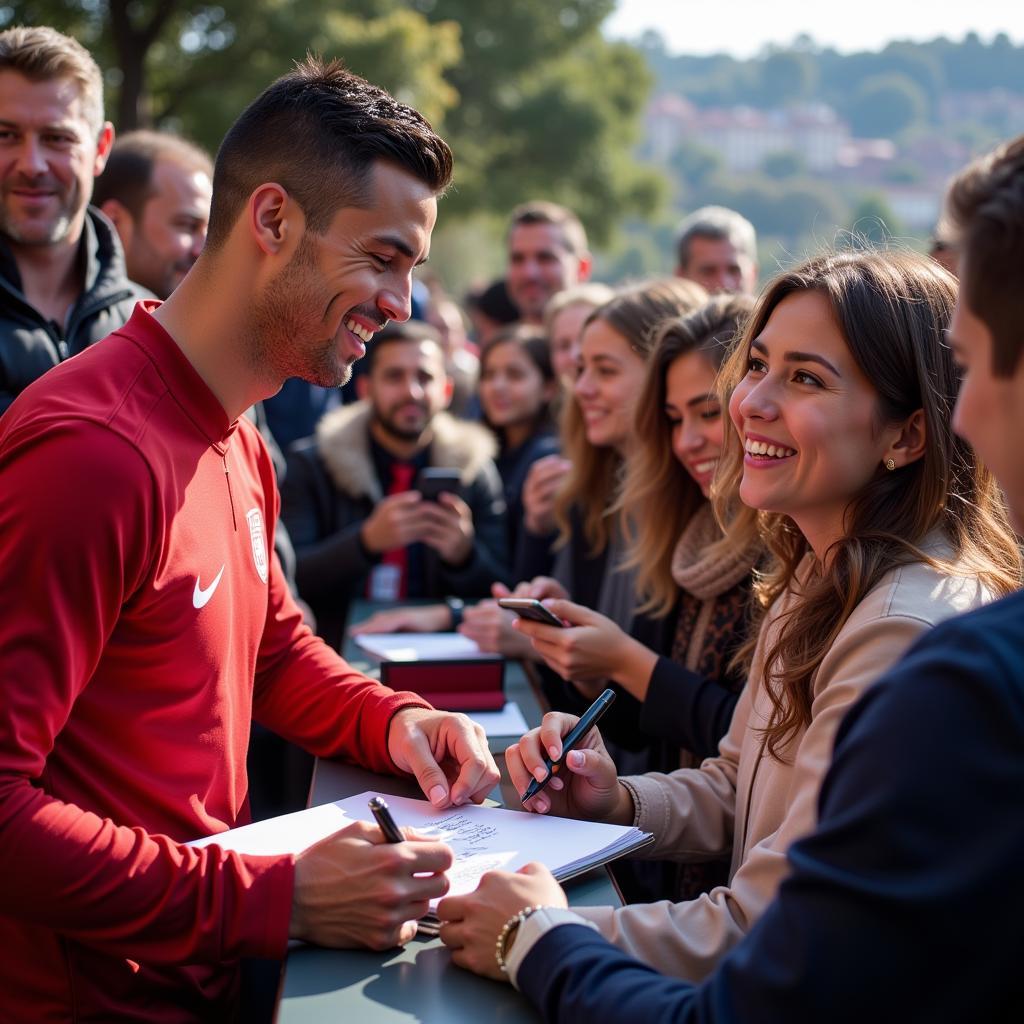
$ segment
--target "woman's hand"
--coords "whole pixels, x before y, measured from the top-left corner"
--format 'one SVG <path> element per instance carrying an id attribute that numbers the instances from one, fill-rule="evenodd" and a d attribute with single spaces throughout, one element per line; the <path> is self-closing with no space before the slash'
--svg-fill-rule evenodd
<path id="1" fill-rule="evenodd" d="M 450 609 L 444 604 L 416 606 L 383 610 L 373 614 L 366 619 L 353 625 L 349 631 L 351 635 L 401 632 L 445 632 L 451 629 L 452 622 Z"/>
<path id="2" fill-rule="evenodd" d="M 563 907 L 568 905 L 564 892 L 548 869 L 541 864 L 529 863 L 515 873 L 487 872 L 473 893 L 445 898 L 438 904 L 437 913 L 441 923 L 440 936 L 443 942 L 452 949 L 452 959 L 458 965 L 483 976 L 505 981 L 508 977 L 498 968 L 496 957 L 496 943 L 504 925 L 511 917 L 528 906 L 537 905 Z"/>
<path id="3" fill-rule="evenodd" d="M 548 786 L 524 805 L 527 810 L 586 820 L 597 820 L 629 825 L 634 819 L 633 801 L 629 793 L 619 782 L 615 765 L 604 744 L 598 729 L 593 727 L 567 756 L 564 769 L 549 782 Z M 505 756 L 510 778 L 518 793 L 523 794 L 533 780 L 542 781 L 549 774 L 544 759 L 558 760 L 562 753 L 562 739 L 580 720 L 575 716 L 554 711 L 545 715 L 539 728 L 529 731 L 516 743 L 506 749 Z"/>
<path id="4" fill-rule="evenodd" d="M 610 619 L 584 606 L 565 600 L 545 600 L 545 605 L 558 617 L 569 624 L 565 629 L 525 620 L 517 621 L 514 627 L 519 633 L 530 638 L 536 651 L 552 669 L 564 678 L 578 684 L 586 696 L 594 698 L 606 679 L 611 679 L 623 686 L 634 696 L 643 701 L 658 656 L 628 635 Z"/>
<path id="5" fill-rule="evenodd" d="M 538 536 L 546 535 L 554 530 L 557 525 L 554 512 L 557 493 L 571 467 L 571 462 L 555 454 L 539 458 L 529 468 L 522 490 L 525 528 L 531 533 Z"/>
<path id="6" fill-rule="evenodd" d="M 458 627 L 459 632 L 476 642 L 482 651 L 499 653 L 508 658 L 536 660 L 537 656 L 529 639 L 518 633 L 511 625 L 516 617 L 513 613 L 500 608 L 494 600 L 485 600 L 464 609 L 462 624 Z"/>

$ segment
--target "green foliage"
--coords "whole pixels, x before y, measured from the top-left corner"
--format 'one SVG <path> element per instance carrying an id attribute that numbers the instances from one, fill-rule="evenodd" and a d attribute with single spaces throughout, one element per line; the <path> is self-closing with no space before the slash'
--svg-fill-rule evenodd
<path id="1" fill-rule="evenodd" d="M 617 222 L 607 214 L 649 213 L 661 201 L 666 187 L 660 174 L 637 165 L 630 153 L 638 138 L 640 118 L 653 81 L 644 61 L 632 46 L 604 41 L 597 30 L 614 5 L 613 0 L 562 0 L 556 6 L 546 0 L 519 0 L 514 4 L 485 0 L 417 0 L 416 6 L 431 19 L 450 19 L 461 25 L 463 59 L 445 75 L 461 99 L 448 111 L 442 126 L 456 156 L 456 186 L 445 202 L 446 216 L 487 209 L 502 213 L 526 199 L 543 197 L 566 204 L 578 212 L 595 244 L 607 242 Z M 594 87 L 598 68 L 600 88 Z"/>
<path id="2" fill-rule="evenodd" d="M 674 151 L 669 161 L 669 168 L 677 179 L 692 188 L 698 188 L 719 174 L 724 170 L 724 159 L 717 150 L 693 140 L 684 140 Z"/>
<path id="3" fill-rule="evenodd" d="M 0 23 L 47 23 L 80 39 L 108 71 L 108 110 L 120 130 L 150 124 L 183 132 L 212 150 L 244 105 L 308 51 L 344 58 L 347 65 L 423 111 L 452 145 L 456 158 L 456 186 L 445 202 L 445 217 L 489 211 L 505 214 L 516 202 L 542 195 L 576 208 L 598 244 L 609 238 L 619 213 L 649 213 L 663 199 L 665 183 L 658 173 L 635 164 L 631 154 L 652 80 L 642 56 L 629 45 L 605 42 L 598 31 L 616 0 L 304 0 L 222 0 L 199 4 L 175 0 L 14 0 L 0 8 Z"/>
<path id="4" fill-rule="evenodd" d="M 851 127 L 855 135 L 870 138 L 879 137 L 890 138 L 924 121 L 927 115 L 927 97 L 919 85 L 903 73 L 872 76 L 863 82 L 849 111 Z"/>
<path id="5" fill-rule="evenodd" d="M 784 93 L 767 100 L 764 88 L 767 81 L 786 81 L 789 74 L 795 90 L 798 61 L 806 61 L 811 77 L 809 95 L 832 106 L 843 116 L 848 118 L 863 83 L 874 76 L 898 74 L 913 82 L 924 93 L 926 114 L 933 123 L 937 118 L 939 98 L 944 91 L 979 91 L 998 88 L 1017 93 L 1024 91 L 1024 46 L 1017 46 L 1003 33 L 986 44 L 971 32 L 961 41 L 939 38 L 927 43 L 893 42 L 879 52 L 842 53 L 815 45 L 808 36 L 798 37 L 791 48 L 744 61 L 724 55 L 700 56 L 670 54 L 661 35 L 649 32 L 636 42 L 656 75 L 659 91 L 676 91 L 702 107 L 741 104 L 763 107 L 786 102 L 790 97 Z M 788 61 L 788 70 L 780 60 L 782 56 Z"/>
<path id="6" fill-rule="evenodd" d="M 790 150 L 780 150 L 766 155 L 761 164 L 761 172 L 768 177 L 775 180 L 783 180 L 799 176 L 806 171 L 806 162 L 801 154 Z"/>
<path id="7" fill-rule="evenodd" d="M 853 210 L 850 228 L 855 237 L 866 240 L 874 244 L 882 244 L 902 234 L 902 228 L 895 214 L 883 195 L 872 193 L 863 197 Z"/>
<path id="8" fill-rule="evenodd" d="M 817 79 L 817 71 L 813 58 L 807 53 L 791 51 L 772 52 L 760 65 L 760 80 L 762 96 L 761 105 L 770 107 L 780 106 L 809 97 L 813 92 Z"/>

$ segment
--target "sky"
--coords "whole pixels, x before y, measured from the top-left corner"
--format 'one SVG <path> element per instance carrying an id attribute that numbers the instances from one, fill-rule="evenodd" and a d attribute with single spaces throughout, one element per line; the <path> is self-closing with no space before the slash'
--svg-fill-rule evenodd
<path id="1" fill-rule="evenodd" d="M 894 39 L 928 40 L 940 35 L 958 40 L 973 29 L 986 41 L 1004 30 L 1016 44 L 1024 43 L 1024 5 L 1018 0 L 972 0 L 955 4 L 941 0 L 818 0 L 728 0 L 724 3 L 690 0 L 618 0 L 618 8 L 605 24 L 605 34 L 611 38 L 633 39 L 649 28 L 657 29 L 666 39 L 670 53 L 704 54 L 722 52 L 739 57 L 751 57 L 768 44 L 788 45 L 799 33 L 808 33 L 818 45 L 830 45 L 843 52 L 880 49 Z M 720 17 L 711 16 L 714 11 L 722 12 Z"/>

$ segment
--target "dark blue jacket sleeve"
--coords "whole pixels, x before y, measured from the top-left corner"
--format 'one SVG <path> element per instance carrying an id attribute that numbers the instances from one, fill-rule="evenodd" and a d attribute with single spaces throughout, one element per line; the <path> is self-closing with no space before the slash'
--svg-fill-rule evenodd
<path id="1" fill-rule="evenodd" d="M 792 872 L 763 918 L 710 978 L 697 987 L 663 977 L 626 956 L 588 929 L 564 926 L 545 935 L 525 960 L 517 980 L 549 1021 L 619 1024 L 624 1020 L 691 1022 L 842 1022 L 927 1020 L 932 1024 L 1023 1019 L 1024 975 L 1019 966 L 1024 950 L 1024 869 L 1024 600 L 1010 599 L 1021 625 L 1008 630 L 995 616 L 976 614 L 936 629 L 850 711 L 838 734 L 834 760 L 822 788 L 818 830 L 790 850 Z"/>
<path id="2" fill-rule="evenodd" d="M 719 742 L 729 727 L 740 694 L 725 688 L 718 681 L 698 675 L 664 656 L 659 656 L 640 711 L 639 726 L 646 735 L 671 741 L 702 759 L 717 755 Z"/>

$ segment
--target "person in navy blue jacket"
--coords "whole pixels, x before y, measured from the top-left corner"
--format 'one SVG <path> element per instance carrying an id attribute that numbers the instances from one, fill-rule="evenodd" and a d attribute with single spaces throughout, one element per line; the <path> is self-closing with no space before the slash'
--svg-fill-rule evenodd
<path id="1" fill-rule="evenodd" d="M 818 829 L 788 851 L 791 873 L 751 934 L 698 987 L 666 977 L 619 951 L 568 909 L 558 886 L 544 868 L 532 864 L 517 875 L 488 874 L 475 894 L 442 900 L 438 915 L 462 928 L 486 906 L 511 915 L 495 950 L 494 935 L 488 948 L 442 930 L 457 963 L 500 978 L 502 967 L 549 1021 L 797 1022 L 1022 1020 L 1024 1014 L 1024 724 L 1024 594 L 1018 593 L 933 629 L 853 707 L 837 734 L 833 760 L 820 792 Z M 962 289 L 950 330 L 951 345 L 965 372 L 954 424 L 997 473 L 1019 533 L 1024 523 L 1024 460 L 1018 444 L 1024 433 L 1024 300 L 1019 278 L 1024 259 L 1024 140 L 1023 136 L 969 166 L 953 184 L 947 202 L 949 221 L 960 231 Z"/>

